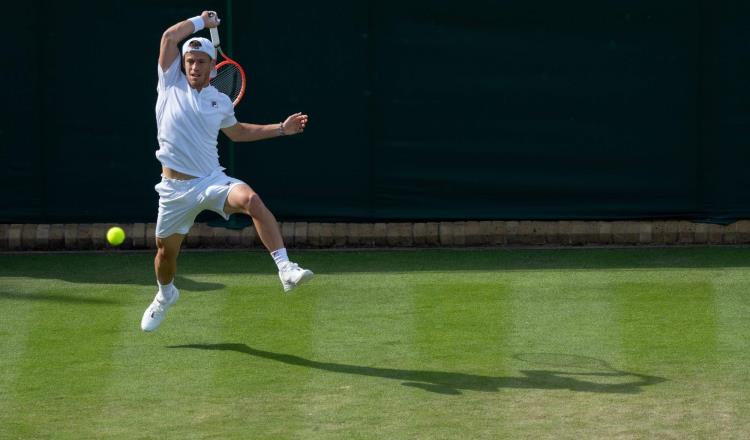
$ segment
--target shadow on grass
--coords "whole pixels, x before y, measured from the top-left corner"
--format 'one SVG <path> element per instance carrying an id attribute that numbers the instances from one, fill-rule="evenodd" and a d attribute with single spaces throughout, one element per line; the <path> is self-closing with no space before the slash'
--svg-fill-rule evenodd
<path id="1" fill-rule="evenodd" d="M 4 259 L 0 254 L 0 277 L 20 277 L 51 280 L 59 280 L 71 283 L 153 286 L 155 293 L 157 286 L 153 266 L 153 257 L 133 259 L 131 255 L 124 255 L 120 258 L 114 257 L 103 258 L 92 254 L 76 254 L 62 253 L 60 254 L 31 254 L 27 257 L 15 255 L 13 259 Z M 225 284 L 219 283 L 198 281 L 178 273 L 175 278 L 175 284 L 182 290 L 197 292 L 217 291 L 225 288 Z M 194 272 L 198 271 L 193 267 Z M 7 263 L 3 268 L 3 263 Z"/>
<path id="2" fill-rule="evenodd" d="M 555 249 L 443 249 L 336 251 L 319 250 L 302 252 L 292 251 L 292 258 L 302 266 L 321 274 L 330 275 L 352 273 L 401 273 L 473 271 L 508 271 L 630 269 L 739 268 L 750 268 L 750 247 L 642 248 L 581 248 Z M 83 283 L 154 285 L 153 255 L 149 253 L 82 253 L 0 254 L 0 276 L 52 279 Z M 221 290 L 225 286 L 217 283 L 203 283 L 180 277 L 207 274 L 219 276 L 226 274 L 274 276 L 276 267 L 266 251 L 222 251 L 184 252 L 178 262 L 178 281 L 184 289 L 196 291 Z"/>
<path id="3" fill-rule="evenodd" d="M 5 290 L 0 290 L 0 300 L 35 301 L 42 301 L 73 304 L 111 305 L 120 304 L 120 302 L 110 298 L 105 298 L 89 297 L 59 293 L 22 293 Z M 218 291 L 224 289 L 226 285 L 218 283 L 198 282 L 185 277 L 176 276 L 176 284 L 181 290 L 197 292 L 214 291 Z M 129 281 L 119 280 L 115 277 L 108 282 L 108 284 L 142 284 Z M 147 284 L 153 285 L 151 294 L 155 294 L 157 289 L 155 279 Z M 65 280 L 68 282 L 81 282 L 81 280 Z M 92 283 L 102 283 L 102 280 L 96 281 L 88 280 Z"/>
<path id="4" fill-rule="evenodd" d="M 0 300 L 40 301 L 46 301 L 67 304 L 80 304 L 103 305 L 112 305 L 119 304 L 119 302 L 106 298 L 92 298 L 77 296 L 73 296 L 57 294 L 39 293 L 21 293 L 4 291 L 0 291 Z"/>
<path id="5" fill-rule="evenodd" d="M 461 394 L 461 390 L 468 391 L 497 392 L 504 388 L 551 390 L 569 390 L 579 392 L 628 394 L 636 394 L 642 392 L 642 387 L 662 383 L 668 379 L 643 374 L 619 371 L 592 371 L 522 370 L 523 377 L 500 377 L 448 372 L 398 369 L 370 367 L 315 361 L 298 356 L 255 349 L 245 344 L 234 343 L 222 344 L 194 344 L 167 346 L 173 349 L 189 349 L 231 351 L 292 365 L 336 373 L 375 377 L 401 381 L 402 385 L 412 387 L 439 394 L 456 395 Z"/>
<path id="6" fill-rule="evenodd" d="M 197 292 L 216 291 L 224 289 L 226 286 L 220 283 L 204 282 L 196 281 L 176 274 L 175 279 L 175 285 L 179 287 L 182 290 Z M 151 284 L 156 289 L 156 280 L 151 280 Z"/>
<path id="7" fill-rule="evenodd" d="M 425 249 L 414 251 L 320 251 L 294 252 L 293 257 L 301 265 L 321 275 L 338 275 L 350 273 L 404 273 L 472 271 L 497 271 L 501 272 L 546 270 L 653 269 L 665 270 L 691 268 L 750 268 L 750 247 L 702 247 L 698 248 L 626 248 L 612 249 L 590 248 L 540 249 L 496 249 L 474 250 L 448 249 Z M 155 286 L 153 271 L 153 255 L 149 253 L 84 253 L 0 254 L 0 277 L 24 277 L 42 279 L 56 279 L 68 282 Z M 203 273 L 215 276 L 230 275 L 275 276 L 276 267 L 266 252 L 211 251 L 184 253 L 178 263 L 177 285 L 187 291 L 204 292 L 225 289 L 225 284 L 195 281 L 192 276 L 200 277 Z"/>

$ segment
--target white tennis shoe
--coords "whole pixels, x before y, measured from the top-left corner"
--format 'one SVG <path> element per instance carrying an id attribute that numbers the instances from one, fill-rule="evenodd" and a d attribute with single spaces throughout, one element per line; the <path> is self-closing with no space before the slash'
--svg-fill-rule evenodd
<path id="1" fill-rule="evenodd" d="M 282 283 L 285 292 L 289 292 L 299 285 L 307 281 L 313 277 L 313 272 L 299 267 L 296 263 L 288 262 L 279 272 L 279 277 Z"/>
<path id="2" fill-rule="evenodd" d="M 141 325 L 142 331 L 149 332 L 156 330 L 164 318 L 168 309 L 174 304 L 175 304 L 179 297 L 179 291 L 175 287 L 169 300 L 166 300 L 160 292 L 157 293 L 153 301 L 146 310 L 142 318 Z"/>

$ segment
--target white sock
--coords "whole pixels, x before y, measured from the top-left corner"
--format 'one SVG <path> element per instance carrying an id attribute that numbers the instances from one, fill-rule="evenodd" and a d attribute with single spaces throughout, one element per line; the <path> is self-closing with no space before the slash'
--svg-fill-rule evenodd
<path id="1" fill-rule="evenodd" d="M 289 258 L 288 258 L 286 248 L 281 248 L 270 253 L 272 257 L 273 257 L 274 261 L 279 269 L 279 270 L 289 262 Z"/>
<path id="2" fill-rule="evenodd" d="M 157 279 L 157 281 L 159 288 L 159 293 L 167 300 L 169 300 L 172 296 L 175 288 L 174 284 L 174 280 L 171 281 L 167 284 L 161 284 Z"/>

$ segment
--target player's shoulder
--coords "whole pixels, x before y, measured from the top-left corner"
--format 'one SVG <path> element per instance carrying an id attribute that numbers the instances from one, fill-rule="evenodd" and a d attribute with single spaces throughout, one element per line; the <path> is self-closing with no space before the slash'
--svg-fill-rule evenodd
<path id="1" fill-rule="evenodd" d="M 159 87 L 156 89 L 167 89 L 178 88 L 183 89 L 188 86 L 187 78 L 178 65 L 175 69 L 175 65 L 170 66 L 166 71 L 162 69 L 161 65 L 157 65 L 159 76 Z"/>

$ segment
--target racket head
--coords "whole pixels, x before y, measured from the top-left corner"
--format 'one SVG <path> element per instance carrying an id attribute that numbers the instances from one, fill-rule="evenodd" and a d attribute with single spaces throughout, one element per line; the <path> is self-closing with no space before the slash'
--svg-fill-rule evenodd
<path id="1" fill-rule="evenodd" d="M 218 91 L 227 95 L 235 107 L 244 96 L 246 89 L 246 75 L 243 68 L 234 60 L 225 57 L 225 59 L 216 65 L 217 75 L 210 80 L 210 84 L 215 87 Z"/>

